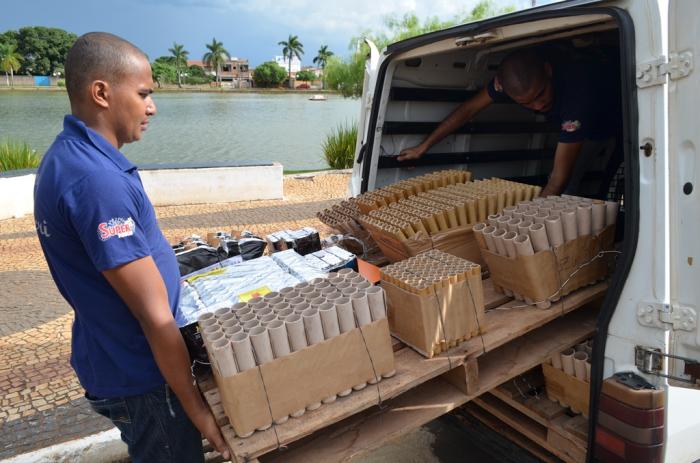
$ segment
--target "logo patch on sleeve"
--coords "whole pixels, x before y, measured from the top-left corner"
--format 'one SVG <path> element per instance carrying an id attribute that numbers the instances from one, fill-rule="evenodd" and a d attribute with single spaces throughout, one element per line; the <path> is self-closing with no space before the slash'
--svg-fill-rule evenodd
<path id="1" fill-rule="evenodd" d="M 136 225 L 132 218 L 130 217 L 126 219 L 119 217 L 113 218 L 106 222 L 103 222 L 98 225 L 98 236 L 102 241 L 106 241 L 112 237 L 125 238 L 133 235 L 136 229 Z"/>
<path id="2" fill-rule="evenodd" d="M 567 121 L 564 121 L 561 126 L 561 130 L 567 132 L 574 132 L 580 129 L 581 127 L 581 122 L 577 120 L 571 120 Z"/>

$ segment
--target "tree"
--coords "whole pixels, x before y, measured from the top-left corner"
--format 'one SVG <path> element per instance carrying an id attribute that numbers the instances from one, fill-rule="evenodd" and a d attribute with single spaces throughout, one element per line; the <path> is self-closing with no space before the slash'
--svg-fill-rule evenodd
<path id="1" fill-rule="evenodd" d="M 192 85 L 204 84 L 208 83 L 212 81 L 212 77 L 206 73 L 202 67 L 197 65 L 192 65 L 188 67 L 187 76 L 185 80 L 186 83 Z"/>
<path id="2" fill-rule="evenodd" d="M 182 78 L 181 67 L 187 65 L 187 59 L 189 52 L 185 50 L 183 45 L 173 42 L 173 47 L 168 50 L 173 56 L 177 75 L 177 79 L 178 87 L 181 88 L 182 86 Z"/>
<path id="3" fill-rule="evenodd" d="M 160 89 L 163 83 L 171 83 L 177 81 L 177 72 L 174 66 L 162 60 L 158 59 L 151 64 L 152 73 L 152 77 L 155 82 Z"/>
<path id="4" fill-rule="evenodd" d="M 16 39 L 17 43 L 17 50 L 22 57 L 23 67 L 23 73 L 30 75 L 52 75 L 56 70 L 64 68 L 66 54 L 77 38 L 77 36 L 62 29 L 36 26 L 38 27 L 26 27 L 19 29 Z"/>
<path id="5" fill-rule="evenodd" d="M 344 60 L 336 56 L 331 57 L 328 61 L 324 75 L 328 88 L 338 91 L 345 97 L 357 98 L 361 96 L 364 76 L 365 58 L 361 53 L 356 53 L 348 59 Z"/>
<path id="6" fill-rule="evenodd" d="M 257 87 L 278 87 L 284 80 L 287 76 L 287 71 L 282 67 L 273 61 L 269 61 L 260 65 L 254 70 L 253 79 Z"/>
<path id="7" fill-rule="evenodd" d="M 0 44 L 0 69 L 4 71 L 6 75 L 7 85 L 14 87 L 14 71 L 20 68 L 22 60 L 22 56 L 17 52 L 17 48 L 15 44 L 10 43 L 8 44 Z M 10 80 L 7 80 L 9 71 Z"/>
<path id="8" fill-rule="evenodd" d="M 303 70 L 299 72 L 298 72 L 296 76 L 296 79 L 300 81 L 307 82 L 312 82 L 316 79 L 316 75 L 313 71 L 307 70 Z"/>
<path id="9" fill-rule="evenodd" d="M 283 46 L 283 55 L 288 61 L 289 83 L 290 88 L 292 88 L 291 69 L 292 58 L 296 56 L 300 61 L 303 54 L 304 54 L 303 45 L 299 40 L 298 36 L 294 36 L 290 34 L 287 41 L 281 41 L 277 44 Z"/>
<path id="10" fill-rule="evenodd" d="M 224 47 L 222 42 L 218 42 L 214 37 L 212 43 L 206 45 L 208 52 L 204 54 L 203 61 L 209 66 L 216 69 L 216 80 L 220 85 L 220 76 L 221 66 L 226 60 L 230 59 L 230 55 Z"/>
<path id="11" fill-rule="evenodd" d="M 313 63 L 318 65 L 322 70 L 323 79 L 322 80 L 322 88 L 325 87 L 325 68 L 327 64 L 329 58 L 335 54 L 329 50 L 327 45 L 322 45 L 319 49 L 317 55 L 313 60 Z"/>

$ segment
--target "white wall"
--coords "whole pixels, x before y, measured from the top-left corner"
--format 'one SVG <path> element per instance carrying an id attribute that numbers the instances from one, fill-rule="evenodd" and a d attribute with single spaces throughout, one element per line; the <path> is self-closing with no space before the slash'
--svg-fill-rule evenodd
<path id="1" fill-rule="evenodd" d="M 139 170 L 146 191 L 153 204 L 157 206 L 231 202 L 249 200 L 283 199 L 283 166 L 277 163 L 264 166 L 224 167 L 173 169 Z M 32 174 L 15 177 L 0 177 L 0 220 L 22 216 L 33 212 L 33 188 L 36 175 Z"/>

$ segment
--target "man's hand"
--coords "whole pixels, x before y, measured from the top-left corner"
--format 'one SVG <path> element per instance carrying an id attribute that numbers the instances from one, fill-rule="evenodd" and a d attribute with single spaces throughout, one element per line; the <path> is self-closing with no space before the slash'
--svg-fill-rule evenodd
<path id="1" fill-rule="evenodd" d="M 397 159 L 400 161 L 410 160 L 419 158 L 425 153 L 426 149 L 422 148 L 420 145 L 414 147 L 405 149 L 401 151 Z"/>
<path id="2" fill-rule="evenodd" d="M 583 142 L 565 143 L 560 142 L 557 146 L 555 153 L 554 163 L 550 178 L 546 186 L 540 194 L 543 198 L 550 195 L 559 195 L 565 190 L 569 182 L 576 163 L 577 159 L 582 147 Z"/>
<path id="3" fill-rule="evenodd" d="M 199 413 L 194 413 L 191 419 L 196 428 L 199 430 L 214 448 L 215 450 L 221 454 L 224 460 L 231 460 L 231 453 L 222 435 L 219 427 L 216 422 L 214 417 L 208 407 L 204 406 Z"/>

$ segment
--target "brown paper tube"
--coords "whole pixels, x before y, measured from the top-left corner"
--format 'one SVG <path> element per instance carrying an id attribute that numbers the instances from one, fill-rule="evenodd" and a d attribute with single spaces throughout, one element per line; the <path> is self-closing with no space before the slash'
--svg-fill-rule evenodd
<path id="1" fill-rule="evenodd" d="M 284 301 L 286 302 L 281 302 L 273 305 L 272 308 L 273 313 L 278 314 L 282 311 L 290 308 L 290 306 L 289 302 Z"/>
<path id="2" fill-rule="evenodd" d="M 357 289 L 359 291 L 357 292 L 365 291 L 373 286 L 369 281 L 364 280 L 360 283 L 353 283 L 353 287 Z"/>
<path id="3" fill-rule="evenodd" d="M 335 286 L 338 290 L 342 291 L 343 289 L 350 288 L 351 286 L 351 282 L 347 281 L 343 281 L 343 282 L 336 284 Z"/>
<path id="4" fill-rule="evenodd" d="M 234 335 L 243 331 L 242 327 L 239 325 L 233 325 L 235 326 L 228 327 L 224 329 L 224 335 L 229 339 Z"/>
<path id="5" fill-rule="evenodd" d="M 329 339 L 340 334 L 339 322 L 335 306 L 334 304 L 326 302 L 319 307 L 319 312 L 321 319 L 324 337 L 325 339 Z"/>
<path id="6" fill-rule="evenodd" d="M 570 376 L 574 376 L 575 374 L 573 359 L 575 352 L 573 348 L 569 348 L 562 352 L 561 353 L 561 360 L 562 368 L 565 373 Z"/>
<path id="7" fill-rule="evenodd" d="M 482 196 L 477 199 L 477 221 L 486 221 L 486 219 L 489 214 L 487 205 L 487 201 L 486 197 Z"/>
<path id="8" fill-rule="evenodd" d="M 549 216 L 545 221 L 545 225 L 548 239 L 552 247 L 557 247 L 564 243 L 564 237 L 562 223 L 560 217 L 553 216 Z"/>
<path id="9" fill-rule="evenodd" d="M 618 216 L 619 203 L 615 201 L 608 201 L 605 203 L 606 209 L 605 217 L 606 215 L 605 224 L 607 226 L 616 224 L 617 214 Z"/>
<path id="10" fill-rule="evenodd" d="M 606 204 L 601 201 L 597 201 L 592 204 L 592 230 L 593 234 L 597 234 L 601 232 L 605 226 L 606 216 Z"/>
<path id="11" fill-rule="evenodd" d="M 479 247 L 483 249 L 487 247 L 485 239 L 483 235 L 483 230 L 487 225 L 484 223 L 478 223 L 473 226 L 472 230 L 475 238 L 479 246 Z"/>
<path id="12" fill-rule="evenodd" d="M 322 304 L 326 302 L 326 298 L 322 296 L 319 296 L 309 301 L 309 305 L 312 307 L 318 307 Z"/>
<path id="13" fill-rule="evenodd" d="M 512 205 L 510 206 L 504 207 L 502 214 L 505 216 L 508 216 L 512 218 L 513 216 L 512 217 L 513 212 L 517 211 L 517 207 Z"/>
<path id="14" fill-rule="evenodd" d="M 320 316 L 317 308 L 309 308 L 304 311 L 302 315 L 307 340 L 310 346 L 323 341 L 324 339 L 323 329 Z"/>
<path id="15" fill-rule="evenodd" d="M 551 363 L 553 367 L 557 369 L 562 370 L 561 355 L 562 354 L 557 353 L 551 357 Z"/>
<path id="16" fill-rule="evenodd" d="M 485 239 L 488 250 L 494 253 L 498 253 L 493 235 L 496 230 L 494 226 L 488 226 L 482 230 L 482 235 Z"/>
<path id="17" fill-rule="evenodd" d="M 591 234 L 592 212 L 592 207 L 590 204 L 586 204 L 580 203 L 576 209 L 577 225 L 578 236 L 585 236 Z"/>
<path id="18" fill-rule="evenodd" d="M 440 231 L 445 231 L 449 229 L 448 220 L 447 222 L 445 211 L 438 210 L 436 209 L 434 213 L 435 214 L 434 216 L 437 222 Z"/>
<path id="19" fill-rule="evenodd" d="M 516 251 L 519 256 L 525 256 L 534 255 L 534 251 L 530 240 L 529 235 L 524 234 L 520 234 L 514 239 L 514 243 L 516 248 Z"/>
<path id="20" fill-rule="evenodd" d="M 518 225 L 518 234 L 529 234 L 529 228 L 532 224 L 533 222 L 532 221 L 523 219 Z"/>
<path id="21" fill-rule="evenodd" d="M 281 289 L 280 288 L 279 294 L 284 297 L 287 298 L 291 298 L 296 296 L 288 296 L 293 293 L 297 293 L 297 290 L 293 287 L 285 287 Z"/>
<path id="22" fill-rule="evenodd" d="M 272 361 L 274 358 L 267 329 L 267 328 L 260 326 L 250 329 L 249 335 L 257 361 L 257 364 L 260 365 Z"/>
<path id="23" fill-rule="evenodd" d="M 523 213 L 529 210 L 529 208 L 532 204 L 532 202 L 530 201 L 522 201 L 517 204 L 517 210 L 522 211 Z"/>
<path id="24" fill-rule="evenodd" d="M 351 297 L 352 296 L 358 292 L 357 288 L 351 286 L 351 287 L 343 289 L 341 292 L 342 295 L 347 297 Z"/>
<path id="25" fill-rule="evenodd" d="M 352 277 L 357 273 L 352 269 L 348 268 L 344 268 L 337 271 L 338 276 L 340 276 L 344 278 Z"/>
<path id="26" fill-rule="evenodd" d="M 507 256 L 511 258 L 517 258 L 517 252 L 515 246 L 515 239 L 517 236 L 517 232 L 509 232 L 504 235 L 502 239 L 506 249 Z"/>
<path id="27" fill-rule="evenodd" d="M 280 293 L 275 291 L 271 291 L 273 292 L 268 293 L 263 296 L 263 300 L 270 302 L 275 302 L 271 300 L 273 299 L 280 296 Z"/>
<path id="28" fill-rule="evenodd" d="M 259 320 L 261 326 L 265 327 L 272 322 L 278 319 L 277 314 L 273 313 L 266 315 Z"/>
<path id="29" fill-rule="evenodd" d="M 549 212 L 541 210 L 540 208 L 540 210 L 533 218 L 534 223 L 539 223 L 544 224 L 546 218 L 549 216 Z"/>
<path id="30" fill-rule="evenodd" d="M 471 199 L 466 202 L 467 212 L 468 222 L 471 223 L 476 223 L 477 221 L 481 221 L 483 220 L 479 220 L 479 216 L 477 212 L 477 203 L 475 200 Z"/>
<path id="31" fill-rule="evenodd" d="M 334 291 L 334 292 L 326 294 L 325 297 L 326 297 L 326 301 L 329 302 L 335 303 L 336 300 L 342 297 L 342 293 L 337 291 Z"/>
<path id="32" fill-rule="evenodd" d="M 354 312 L 357 319 L 358 326 L 364 326 L 372 322 L 369 306 L 366 294 L 355 293 L 350 297 L 353 307 Z"/>
<path id="33" fill-rule="evenodd" d="M 321 294 L 319 291 L 315 291 L 314 289 L 314 291 L 306 293 L 302 296 L 304 297 L 306 301 L 310 301 L 321 296 Z"/>
<path id="34" fill-rule="evenodd" d="M 458 222 L 459 226 L 465 226 L 469 224 L 470 223 L 468 217 L 467 207 L 465 203 L 461 202 L 460 203 L 456 208 Z"/>
<path id="35" fill-rule="evenodd" d="M 523 219 L 515 217 L 517 218 L 511 218 L 507 223 L 507 228 L 509 232 L 513 232 L 518 233 L 518 225 L 523 221 L 521 220 Z"/>
<path id="36" fill-rule="evenodd" d="M 290 306 L 289 308 L 282 310 L 277 313 L 278 319 L 283 320 L 284 320 L 290 315 L 294 313 L 294 311 L 292 307 Z"/>
<path id="37" fill-rule="evenodd" d="M 499 210 L 498 207 L 497 194 L 495 193 L 490 193 L 488 194 L 487 195 L 487 210 L 489 214 L 495 214 Z"/>
<path id="38" fill-rule="evenodd" d="M 249 305 L 257 304 L 258 303 L 263 302 L 263 297 L 252 297 L 248 302 Z"/>
<path id="39" fill-rule="evenodd" d="M 492 226 L 497 227 L 497 222 L 498 220 L 501 216 L 501 214 L 492 214 L 488 216 L 487 219 L 488 224 Z"/>
<path id="40" fill-rule="evenodd" d="M 586 376 L 586 382 L 590 382 L 591 365 L 590 360 L 587 360 L 585 364 Z"/>
<path id="41" fill-rule="evenodd" d="M 506 195 L 505 191 L 502 190 L 497 192 L 497 210 L 503 210 L 506 205 Z"/>
<path id="42" fill-rule="evenodd" d="M 212 313 L 204 313 L 198 317 L 198 322 L 200 329 L 200 331 L 203 331 L 205 327 L 218 324 L 217 320 Z"/>
<path id="43" fill-rule="evenodd" d="M 239 324 L 238 320 L 234 317 L 234 318 L 227 320 L 221 324 L 221 328 L 225 331 L 228 328 L 235 326 L 239 326 Z"/>
<path id="44" fill-rule="evenodd" d="M 529 231 L 530 238 L 532 242 L 533 248 L 536 252 L 538 252 L 550 249 L 549 241 L 548 240 L 547 235 L 544 224 L 539 223 L 535 223 L 530 226 Z"/>
<path id="45" fill-rule="evenodd" d="M 268 303 L 264 301 L 260 301 L 249 305 L 253 310 L 254 313 L 256 313 L 260 310 L 262 310 L 268 307 Z"/>
<path id="46" fill-rule="evenodd" d="M 503 236 L 507 233 L 505 229 L 499 229 L 495 231 L 492 234 L 496 248 L 499 255 L 506 256 L 507 252 L 503 240 Z"/>
<path id="47" fill-rule="evenodd" d="M 239 318 L 239 322 L 242 324 L 248 322 L 252 320 L 256 320 L 257 318 L 256 313 L 252 312 L 247 313 L 243 315 Z"/>
<path id="48" fill-rule="evenodd" d="M 575 209 L 564 209 L 561 213 L 560 217 L 562 224 L 564 238 L 565 242 L 572 241 L 578 237 L 578 228 Z"/>
<path id="49" fill-rule="evenodd" d="M 230 307 L 224 307 L 219 309 L 214 312 L 215 317 L 220 318 L 232 312 Z"/>
<path id="50" fill-rule="evenodd" d="M 248 333 L 253 329 L 260 326 L 260 321 L 256 319 L 254 319 L 244 323 L 241 325 L 243 329 L 244 332 Z"/>
<path id="51" fill-rule="evenodd" d="M 291 314 L 285 320 L 285 324 L 289 337 L 290 346 L 292 353 L 305 348 L 308 344 L 306 337 L 302 316 L 298 314 Z"/>
<path id="52" fill-rule="evenodd" d="M 238 318 L 239 318 L 244 315 L 252 312 L 252 308 L 246 303 L 238 303 L 234 305 L 234 312 Z"/>
<path id="53" fill-rule="evenodd" d="M 350 299 L 346 297 L 342 297 L 336 300 L 335 304 L 339 322 L 339 328 L 341 333 L 345 333 L 352 330 L 356 327 L 355 320 L 352 303 Z"/>
<path id="54" fill-rule="evenodd" d="M 367 296 L 372 320 L 375 321 L 381 319 L 386 318 L 385 297 L 384 292 L 382 288 L 378 286 L 373 286 L 366 291 Z"/>
<path id="55" fill-rule="evenodd" d="M 586 378 L 586 369 L 585 365 L 588 358 L 588 356 L 585 351 L 575 352 L 573 357 L 575 374 L 576 378 L 585 382 Z"/>
<path id="56" fill-rule="evenodd" d="M 234 357 L 232 346 L 228 339 L 224 338 L 216 341 L 212 344 L 213 352 L 213 356 L 217 367 L 223 378 L 224 377 L 229 377 L 233 376 L 238 372 Z"/>
<path id="57" fill-rule="evenodd" d="M 273 314 L 273 311 L 271 307 L 267 306 L 267 307 L 260 309 L 255 312 L 256 317 L 260 320 L 264 317 L 268 315 Z"/>
<path id="58" fill-rule="evenodd" d="M 244 333 L 238 333 L 232 337 L 231 342 L 235 356 L 236 361 L 239 371 L 243 372 L 256 366 L 255 359 L 253 354 L 252 345 L 248 334 Z"/>

